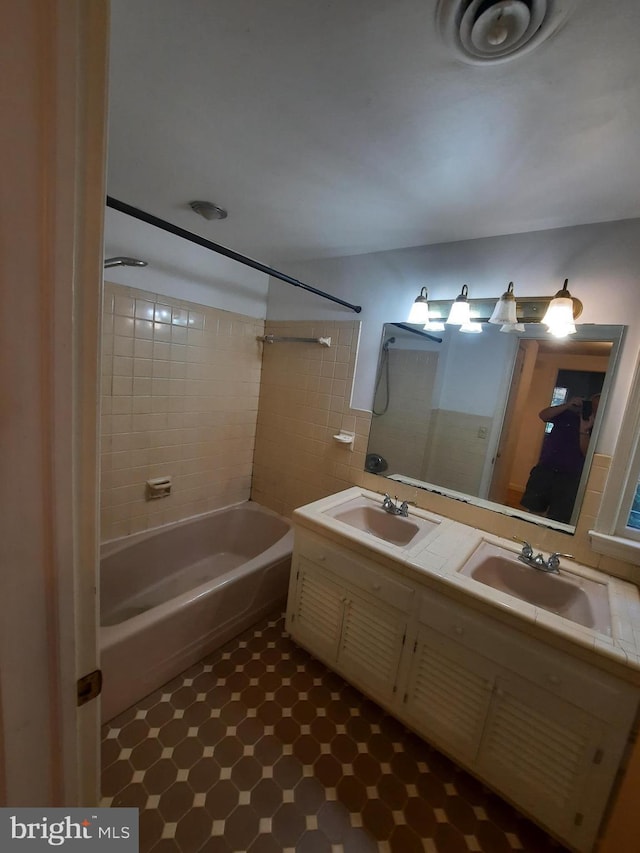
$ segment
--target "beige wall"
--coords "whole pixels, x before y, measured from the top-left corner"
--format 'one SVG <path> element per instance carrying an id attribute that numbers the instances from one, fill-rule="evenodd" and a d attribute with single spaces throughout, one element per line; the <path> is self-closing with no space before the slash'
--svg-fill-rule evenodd
<path id="1" fill-rule="evenodd" d="M 469 413 L 437 409 L 432 414 L 428 453 L 424 468 L 417 478 L 471 495 L 479 494 L 487 453 L 487 447 L 493 424 L 493 418 Z"/>
<path id="2" fill-rule="evenodd" d="M 363 470 L 371 414 L 349 408 L 360 326 L 359 322 L 267 322 L 265 332 L 278 336 L 305 337 L 331 337 L 331 346 L 327 348 L 314 343 L 277 343 L 264 345 L 262 376 L 252 495 L 252 499 L 285 515 L 289 515 L 296 507 L 351 486 Z M 355 433 L 354 450 L 332 439 L 341 429 Z"/>
<path id="3" fill-rule="evenodd" d="M 370 449 L 387 460 L 389 467 L 387 473 L 402 473 L 415 478 L 421 478 L 427 439 L 429 435 L 432 397 L 439 353 L 407 349 L 397 349 L 392 346 L 388 352 L 389 405 L 385 413 L 372 419 Z M 375 402 L 375 410 L 382 413 L 387 399 L 387 376 L 385 365 L 382 369 Z"/>
<path id="4" fill-rule="evenodd" d="M 262 344 L 255 339 L 263 333 L 263 321 L 257 319 L 106 282 L 103 322 L 101 540 L 105 541 L 161 525 L 249 498 L 261 371 Z M 145 480 L 166 475 L 173 476 L 172 494 L 167 498 L 145 500 Z"/>

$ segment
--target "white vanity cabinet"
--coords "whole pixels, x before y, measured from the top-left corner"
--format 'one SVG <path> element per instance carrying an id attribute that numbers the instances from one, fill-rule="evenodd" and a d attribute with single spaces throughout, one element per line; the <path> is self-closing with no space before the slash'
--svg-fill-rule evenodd
<path id="1" fill-rule="evenodd" d="M 417 731 L 465 765 L 510 800 L 576 849 L 590 850 L 634 721 L 638 700 L 637 689 L 599 669 L 499 623 L 443 595 L 427 589 L 419 597 L 416 638 L 406 653 L 411 657 L 402 691 L 402 718 Z"/>
<path id="2" fill-rule="evenodd" d="M 635 719 L 639 689 L 605 671 L 496 620 L 450 596 L 435 591 L 416 574 L 415 580 L 307 530 L 297 530 L 287 612 L 287 628 L 292 637 L 422 736 L 449 755 L 577 851 L 591 851 Z"/>
<path id="3" fill-rule="evenodd" d="M 414 591 L 412 587 L 368 564 L 349 552 L 310 536 L 296 540 L 287 616 L 287 628 L 293 637 L 328 664 L 333 666 L 350 681 L 384 704 L 388 704 L 396 691 L 399 668 Z"/>

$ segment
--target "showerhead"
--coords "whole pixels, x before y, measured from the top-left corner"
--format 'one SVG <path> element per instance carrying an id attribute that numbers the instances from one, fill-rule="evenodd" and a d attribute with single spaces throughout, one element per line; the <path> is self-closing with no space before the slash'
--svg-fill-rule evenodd
<path id="1" fill-rule="evenodd" d="M 393 336 L 392 336 L 385 341 L 383 345 L 383 349 L 385 352 L 388 351 L 389 345 L 395 343 L 397 339 Z"/>
<path id="2" fill-rule="evenodd" d="M 148 262 L 138 259 L 125 256 L 116 257 L 105 259 L 104 264 L 104 268 L 107 268 L 119 266 L 146 267 Z"/>

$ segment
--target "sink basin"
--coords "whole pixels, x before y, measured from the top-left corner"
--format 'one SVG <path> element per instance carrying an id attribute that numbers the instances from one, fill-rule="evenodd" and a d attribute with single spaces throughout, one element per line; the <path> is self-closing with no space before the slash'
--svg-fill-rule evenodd
<path id="1" fill-rule="evenodd" d="M 588 579 L 561 568 L 559 575 L 546 573 L 520 562 L 515 553 L 486 542 L 480 545 L 459 571 L 479 582 L 543 609 L 604 634 L 611 634 L 611 618 L 606 584 Z"/>
<path id="2" fill-rule="evenodd" d="M 415 544 L 436 528 L 437 522 L 415 516 L 404 517 L 390 514 L 383 510 L 379 505 L 363 495 L 324 512 L 329 516 L 352 527 L 392 544 L 405 547 L 410 544 Z"/>

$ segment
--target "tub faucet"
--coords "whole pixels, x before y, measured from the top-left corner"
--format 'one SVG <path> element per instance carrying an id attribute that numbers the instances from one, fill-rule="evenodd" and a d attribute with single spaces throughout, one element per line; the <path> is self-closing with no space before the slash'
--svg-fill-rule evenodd
<path id="1" fill-rule="evenodd" d="M 397 496 L 395 499 L 395 504 L 390 495 L 385 493 L 382 505 L 383 510 L 393 515 L 398 515 L 404 517 L 408 517 L 408 503 L 404 500 L 399 507 L 397 504 Z"/>
<path id="2" fill-rule="evenodd" d="M 520 554 L 517 558 L 523 563 L 543 572 L 559 574 L 560 564 L 560 557 L 564 557 L 573 559 L 573 555 L 553 552 L 546 561 L 541 553 L 534 555 L 532 546 L 527 541 L 518 539 L 517 537 L 513 537 L 515 541 L 520 542 L 523 546 Z"/>

